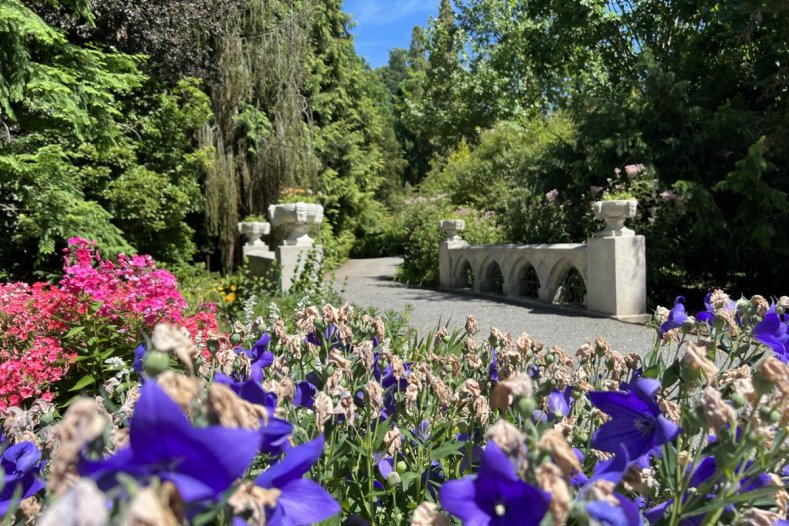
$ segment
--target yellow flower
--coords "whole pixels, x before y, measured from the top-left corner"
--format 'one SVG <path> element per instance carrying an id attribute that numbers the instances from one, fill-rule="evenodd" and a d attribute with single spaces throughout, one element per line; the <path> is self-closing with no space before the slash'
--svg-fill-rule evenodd
<path id="1" fill-rule="evenodd" d="M 231 284 L 230 290 L 234 292 L 237 290 L 237 287 L 234 283 L 232 286 Z"/>
<path id="2" fill-rule="evenodd" d="M 236 294 L 231 292 L 224 297 L 224 302 L 226 303 L 230 303 L 236 300 Z"/>

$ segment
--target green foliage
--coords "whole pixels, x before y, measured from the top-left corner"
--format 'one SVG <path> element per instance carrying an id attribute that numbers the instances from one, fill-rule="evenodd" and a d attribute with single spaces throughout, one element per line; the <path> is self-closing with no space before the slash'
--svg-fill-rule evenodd
<path id="1" fill-rule="evenodd" d="M 141 249 L 167 261 L 190 260 L 195 250 L 187 215 L 200 209 L 200 179 L 206 164 L 204 153 L 194 150 L 193 132 L 211 116 L 207 99 L 195 81 L 183 80 L 172 89 L 163 91 L 140 72 L 142 58 L 69 42 L 62 32 L 46 24 L 36 13 L 15 0 L 3 3 L 0 27 L 0 46 L 5 54 L 0 77 L 0 134 L 0 228 L 9 241 L 0 248 L 0 265 L 11 275 L 27 275 L 34 271 L 48 273 L 57 266 L 56 252 L 69 237 L 77 235 L 97 241 L 99 250 L 109 256 Z"/>
<path id="2" fill-rule="evenodd" d="M 440 243 L 445 239 L 438 222 L 445 219 L 465 219 L 466 227 L 462 234 L 464 239 L 472 244 L 498 243 L 504 240 L 502 229 L 497 225 L 496 216 L 491 213 L 480 213 L 474 209 L 454 206 L 443 194 L 428 198 L 422 196 L 406 199 L 402 213 L 402 225 L 403 235 L 402 242 L 404 261 L 398 272 L 397 278 L 407 284 L 419 286 L 438 286 L 438 256 Z"/>

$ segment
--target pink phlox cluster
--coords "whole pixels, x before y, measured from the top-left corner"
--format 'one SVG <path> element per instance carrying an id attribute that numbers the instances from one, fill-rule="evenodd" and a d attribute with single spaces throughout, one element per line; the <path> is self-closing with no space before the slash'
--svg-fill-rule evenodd
<path id="1" fill-rule="evenodd" d="M 75 354 L 65 351 L 54 335 L 68 329 L 63 317 L 69 307 L 65 293 L 46 284 L 37 283 L 32 286 L 22 283 L 0 284 L 0 412 L 11 406 L 15 406 L 30 398 L 41 398 L 47 401 L 52 401 L 51 385 L 64 377 Z"/>
<path id="2" fill-rule="evenodd" d="M 121 253 L 117 264 L 101 258 L 91 242 L 81 238 L 71 238 L 66 252 L 64 270 L 64 276 L 60 282 L 60 288 L 82 302 L 81 309 L 88 309 L 89 303 L 102 302 L 97 315 L 115 320 L 134 314 L 140 316 L 146 325 L 152 325 L 160 321 L 176 323 L 183 321 L 183 312 L 188 305 L 179 291 L 176 278 L 169 271 L 157 269 L 152 258 L 146 255 L 127 256 Z"/>
<path id="3" fill-rule="evenodd" d="M 186 315 L 187 303 L 178 289 L 177 278 L 167 270 L 157 269 L 154 260 L 148 255 L 120 255 L 117 263 L 100 258 L 94 242 L 76 237 L 69 240 L 64 259 L 64 274 L 57 287 L 44 283 L 0 283 L 0 412 L 10 406 L 16 406 L 31 398 L 52 399 L 51 386 L 66 375 L 81 345 L 68 348 L 63 338 L 71 329 L 84 325 L 88 315 L 106 320 L 105 326 L 127 338 L 130 350 L 138 343 L 140 330 L 150 333 L 157 323 L 164 322 L 184 327 L 195 340 L 220 333 L 214 304 L 202 305 L 194 315 Z"/>

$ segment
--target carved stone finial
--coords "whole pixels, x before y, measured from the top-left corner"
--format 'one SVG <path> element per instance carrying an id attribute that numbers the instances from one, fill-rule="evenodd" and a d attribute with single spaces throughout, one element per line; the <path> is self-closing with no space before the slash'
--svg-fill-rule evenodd
<path id="1" fill-rule="evenodd" d="M 313 240 L 308 234 L 308 229 L 311 224 L 318 224 L 322 222 L 323 218 L 323 207 L 318 204 L 299 202 L 293 203 L 271 205 L 269 208 L 269 215 L 273 226 L 285 226 L 288 232 L 288 237 L 283 243 L 288 246 L 313 246 Z"/>
<path id="2" fill-rule="evenodd" d="M 442 231 L 445 233 L 446 241 L 461 241 L 462 239 L 459 234 L 461 232 L 465 229 L 465 220 L 453 219 L 451 220 L 441 220 L 439 224 Z"/>
<path id="3" fill-rule="evenodd" d="M 631 236 L 635 234 L 634 230 L 624 227 L 625 220 L 635 217 L 638 203 L 636 200 L 613 200 L 611 201 L 599 201 L 592 203 L 593 211 L 596 219 L 606 221 L 606 226 L 601 231 L 595 234 L 595 237 L 618 237 Z"/>

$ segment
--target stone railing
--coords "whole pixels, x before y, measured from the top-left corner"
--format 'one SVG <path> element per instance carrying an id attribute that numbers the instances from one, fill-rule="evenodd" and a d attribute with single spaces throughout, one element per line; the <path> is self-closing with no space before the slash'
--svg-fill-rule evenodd
<path id="1" fill-rule="evenodd" d="M 261 276 L 267 275 L 275 261 L 280 265 L 280 288 L 287 291 L 303 269 L 309 252 L 315 249 L 319 258 L 323 247 L 314 245 L 314 241 L 308 234 L 310 225 L 322 223 L 323 217 L 322 205 L 298 202 L 294 203 L 271 205 L 268 210 L 271 222 L 243 222 L 238 224 L 239 233 L 247 237 L 249 241 L 243 246 L 243 254 L 249 265 L 251 274 Z M 272 226 L 276 227 L 280 226 L 284 228 L 286 237 L 281 245 L 271 252 L 265 243 L 260 240 L 261 236 L 269 234 Z"/>
<path id="2" fill-rule="evenodd" d="M 594 203 L 595 218 L 606 221 L 606 227 L 582 244 L 469 245 L 460 235 L 466 224 L 461 220 L 446 220 L 439 223 L 447 238 L 440 245 L 439 264 L 440 284 L 443 289 L 470 289 L 477 292 L 502 295 L 510 299 L 580 305 L 591 311 L 624 321 L 640 323 L 649 319 L 646 309 L 646 275 L 645 238 L 624 227 L 625 220 L 635 216 L 637 201 L 626 200 L 622 201 L 605 201 Z"/>

